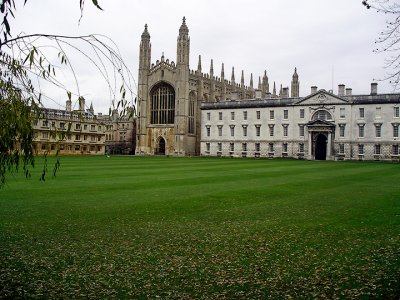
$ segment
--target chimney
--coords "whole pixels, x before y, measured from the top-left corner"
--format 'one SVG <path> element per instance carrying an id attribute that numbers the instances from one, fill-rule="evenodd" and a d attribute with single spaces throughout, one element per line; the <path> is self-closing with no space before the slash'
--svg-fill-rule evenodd
<path id="1" fill-rule="evenodd" d="M 261 90 L 260 89 L 256 89 L 255 92 L 255 98 L 256 100 L 260 100 L 262 98 L 261 95 Z"/>
<path id="2" fill-rule="evenodd" d="M 352 89 L 350 88 L 346 88 L 345 92 L 346 90 L 346 96 L 352 96 Z"/>
<path id="3" fill-rule="evenodd" d="M 282 98 L 289 98 L 289 89 L 290 88 L 286 87 L 284 89 L 283 87 L 282 94 Z"/>
<path id="4" fill-rule="evenodd" d="M 318 86 L 312 86 L 311 89 L 311 94 L 312 94 L 316 93 L 318 88 L 316 87 Z"/>
<path id="5" fill-rule="evenodd" d="M 377 91 L 378 83 L 371 83 L 371 95 L 377 95 Z"/>
<path id="6" fill-rule="evenodd" d="M 66 111 L 71 112 L 71 107 L 72 109 L 71 105 L 72 106 L 71 100 L 67 100 L 66 103 Z"/>
<path id="7" fill-rule="evenodd" d="M 344 96 L 345 94 L 345 85 L 343 84 L 339 84 L 338 87 L 338 96 Z"/>
<path id="8" fill-rule="evenodd" d="M 239 99 L 239 96 L 237 91 L 232 91 L 231 94 L 231 100 L 234 101 Z"/>

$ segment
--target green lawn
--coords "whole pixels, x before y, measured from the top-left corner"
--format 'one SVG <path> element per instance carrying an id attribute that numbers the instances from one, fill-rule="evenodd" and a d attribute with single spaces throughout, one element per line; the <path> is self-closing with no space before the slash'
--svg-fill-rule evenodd
<path id="1" fill-rule="evenodd" d="M 31 180 L 26 180 L 21 173 L 8 178 L 7 186 L 0 191 L 0 298 L 80 298 L 205 299 L 226 298 L 230 299 L 333 298 L 399 298 L 400 292 L 400 164 L 376 162 L 338 162 L 205 158 L 137 157 L 111 157 L 63 157 L 58 175 L 43 182 L 39 181 L 41 158 Z"/>

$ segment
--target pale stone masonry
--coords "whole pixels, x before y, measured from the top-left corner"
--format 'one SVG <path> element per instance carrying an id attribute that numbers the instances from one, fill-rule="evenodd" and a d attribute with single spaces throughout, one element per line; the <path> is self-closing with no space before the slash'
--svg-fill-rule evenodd
<path id="1" fill-rule="evenodd" d="M 399 160 L 399 119 L 400 94 L 377 94 L 377 85 L 373 82 L 370 95 L 353 95 L 349 94 L 340 96 L 324 90 L 316 91 L 314 87 L 310 96 L 302 98 L 268 99 L 253 99 L 237 101 L 227 101 L 216 103 L 203 103 L 201 107 L 202 115 L 201 155 L 243 157 L 285 157 L 328 160 L 340 159 Z M 339 94 L 344 86 L 340 85 Z"/>
<path id="2" fill-rule="evenodd" d="M 247 157 L 291 157 L 305 159 L 371 159 L 398 160 L 399 147 L 398 143 L 400 94 L 377 94 L 377 83 L 371 83 L 371 95 L 352 95 L 352 89 L 339 84 L 337 95 L 313 86 L 308 97 L 300 97 L 300 85 L 299 76 L 295 67 L 289 87 L 270 83 L 266 70 L 258 79 L 258 86 L 256 87 L 251 73 L 249 85 L 244 83 L 244 71 L 240 71 L 240 81 L 236 79 L 234 66 L 228 81 L 225 71 L 225 67 L 222 63 L 220 77 L 216 76 L 212 59 L 209 73 L 203 73 L 201 56 L 198 57 L 197 70 L 189 70 L 190 44 L 189 30 L 184 17 L 178 33 L 176 62 L 168 60 L 163 56 L 152 64 L 150 36 L 147 24 L 141 37 L 139 58 L 137 140 L 136 155 L 197 155 Z"/>

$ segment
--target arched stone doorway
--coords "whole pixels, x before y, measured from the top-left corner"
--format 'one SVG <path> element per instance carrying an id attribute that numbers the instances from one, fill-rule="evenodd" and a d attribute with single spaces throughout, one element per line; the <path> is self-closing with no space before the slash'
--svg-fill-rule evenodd
<path id="1" fill-rule="evenodd" d="M 163 137 L 159 137 L 157 144 L 156 151 L 155 155 L 165 155 L 166 146 L 165 139 Z"/>
<path id="2" fill-rule="evenodd" d="M 315 144 L 315 159 L 318 160 L 326 160 L 327 150 L 327 137 L 326 135 L 321 133 L 322 134 L 318 134 Z"/>

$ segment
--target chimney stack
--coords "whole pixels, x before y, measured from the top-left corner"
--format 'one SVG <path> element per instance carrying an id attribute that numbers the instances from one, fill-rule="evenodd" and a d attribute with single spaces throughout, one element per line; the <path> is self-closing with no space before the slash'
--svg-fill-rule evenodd
<path id="1" fill-rule="evenodd" d="M 311 89 L 311 94 L 312 94 L 316 93 L 318 88 L 316 87 L 318 86 L 312 86 Z"/>
<path id="2" fill-rule="evenodd" d="M 345 85 L 343 84 L 339 84 L 338 87 L 338 96 L 344 96 L 345 94 Z"/>
<path id="3" fill-rule="evenodd" d="M 289 89 L 290 88 L 286 87 L 282 89 L 282 96 L 280 97 L 285 98 L 289 98 Z"/>
<path id="4" fill-rule="evenodd" d="M 350 88 L 346 88 L 346 96 L 352 96 L 352 89 Z"/>
<path id="5" fill-rule="evenodd" d="M 377 91 L 378 83 L 371 83 L 371 95 L 377 95 Z"/>
<path id="6" fill-rule="evenodd" d="M 260 89 L 256 89 L 255 92 L 255 98 L 256 100 L 260 100 L 262 97 L 262 91 Z"/>

